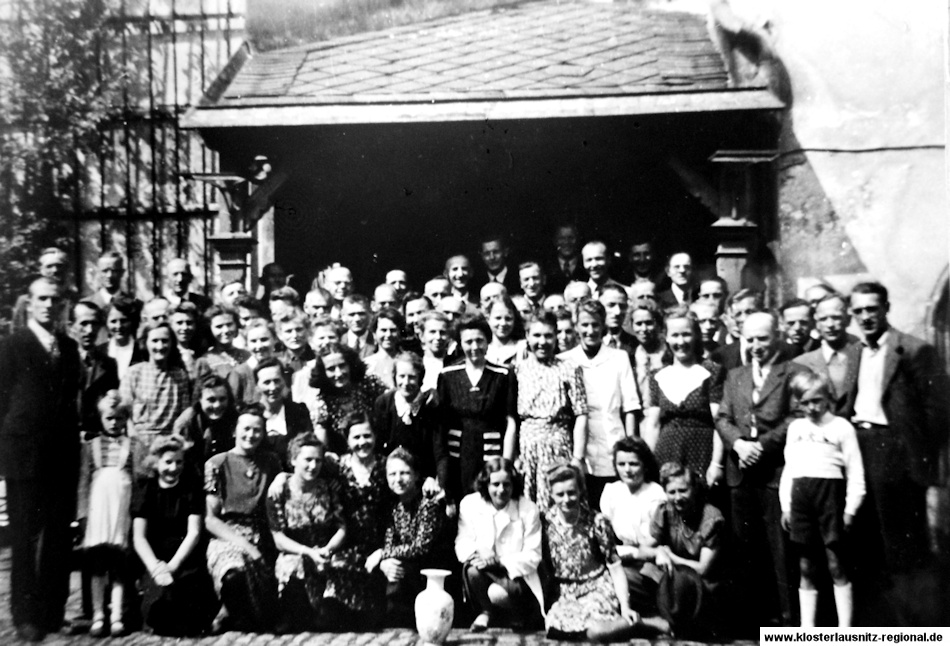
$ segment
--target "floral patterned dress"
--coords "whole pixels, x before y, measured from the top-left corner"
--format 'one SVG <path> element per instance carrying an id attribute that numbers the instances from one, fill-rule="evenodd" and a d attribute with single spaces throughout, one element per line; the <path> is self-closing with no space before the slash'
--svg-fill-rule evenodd
<path id="1" fill-rule="evenodd" d="M 524 360 L 515 364 L 514 369 L 518 384 L 517 401 L 517 411 L 521 422 L 519 437 L 521 468 L 525 481 L 525 493 L 543 511 L 550 506 L 549 494 L 545 476 L 546 467 L 554 464 L 570 462 L 573 452 L 573 426 L 576 416 L 588 414 L 587 398 L 581 370 L 565 360 L 556 357 L 548 362 L 542 362 L 530 353 Z"/>
<path id="2" fill-rule="evenodd" d="M 310 388 L 304 402 L 310 410 L 313 427 L 319 425 L 326 431 L 327 451 L 342 455 L 348 451 L 346 439 L 348 429 L 344 427 L 346 419 L 352 412 L 362 412 L 369 416 L 372 412 L 374 403 L 379 396 L 386 392 L 386 386 L 379 378 L 371 374 L 366 374 L 361 381 L 354 384 L 349 390 L 342 392 L 327 392 Z"/>
<path id="3" fill-rule="evenodd" d="M 650 377 L 650 399 L 660 410 L 660 429 L 655 451 L 658 464 L 675 461 L 704 475 L 711 462 L 715 427 L 710 408 L 710 403 L 718 403 L 722 397 L 722 367 L 710 361 L 705 361 L 700 365 L 693 365 L 685 374 L 680 366 L 669 366 L 662 368 Z M 680 392 L 672 396 L 667 392 L 674 392 L 674 388 L 669 382 L 677 379 L 690 379 L 689 385 L 695 383 L 695 387 L 685 393 Z"/>
<path id="4" fill-rule="evenodd" d="M 382 606 L 382 587 L 374 584 L 372 578 L 366 571 L 364 566 L 366 558 L 372 553 L 383 546 L 387 519 L 390 517 L 391 495 L 386 481 L 385 460 L 382 456 L 377 456 L 369 474 L 368 480 L 361 480 L 353 468 L 357 458 L 350 453 L 341 457 L 338 464 L 342 503 L 347 529 L 346 548 L 340 553 L 341 571 L 346 573 L 338 582 L 337 599 L 353 610 L 365 612 L 372 616 L 379 612 Z"/>
<path id="5" fill-rule="evenodd" d="M 543 555 L 557 583 L 557 597 L 546 616 L 546 629 L 569 633 L 584 633 L 594 622 L 614 620 L 620 617 L 621 609 L 607 565 L 619 561 L 613 530 L 604 516 L 582 505 L 577 521 L 572 524 L 564 521 L 556 509 L 551 509 L 543 514 Z"/>
<path id="6" fill-rule="evenodd" d="M 278 459 L 271 452 L 261 451 L 249 456 L 230 451 L 212 457 L 205 463 L 205 494 L 218 497 L 221 501 L 220 518 L 261 552 L 263 559 L 255 560 L 236 543 L 212 537 L 207 546 L 207 564 L 217 592 L 220 597 L 223 578 L 228 572 L 236 571 L 244 575 L 250 596 L 249 605 L 253 610 L 253 616 L 246 618 L 258 626 L 267 626 L 273 618 L 273 611 L 276 604 L 276 583 L 273 570 L 275 551 L 266 516 L 265 499 L 269 486 L 281 469 Z"/>
<path id="7" fill-rule="evenodd" d="M 344 524 L 339 482 L 321 477 L 316 478 L 309 490 L 305 490 L 301 481 L 292 474 L 280 473 L 269 488 L 267 498 L 267 511 L 271 530 L 281 532 L 289 538 L 307 547 L 323 547 Z M 338 598 L 336 580 L 340 578 L 332 560 L 328 565 L 318 565 L 309 557 L 297 554 L 281 553 L 277 558 L 275 570 L 279 593 L 293 580 L 302 581 L 312 608 L 319 608 L 323 598 Z"/>

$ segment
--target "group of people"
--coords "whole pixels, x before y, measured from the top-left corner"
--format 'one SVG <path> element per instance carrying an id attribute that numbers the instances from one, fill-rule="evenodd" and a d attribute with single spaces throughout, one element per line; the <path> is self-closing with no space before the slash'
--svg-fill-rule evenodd
<path id="1" fill-rule="evenodd" d="M 481 243 L 482 281 L 466 256 L 455 256 L 416 293 L 405 272 L 392 269 L 370 298 L 354 293 L 353 273 L 338 263 L 322 271 L 304 295 L 288 286 L 279 266 L 265 266 L 259 299 L 247 294 L 243 280 L 222 285 L 213 300 L 190 291 L 192 268 L 180 258 L 166 264 L 167 291 L 144 302 L 122 291 L 123 257 L 109 251 L 98 260 L 100 289 L 80 299 L 65 287 L 66 254 L 52 247 L 39 256 L 40 275 L 14 309 L 15 330 L 0 343 L 0 471 L 6 480 L 12 544 L 11 609 L 19 636 L 34 641 L 63 628 L 73 528 L 83 547 L 83 612 L 93 635 L 122 634 L 138 623 L 159 634 L 192 635 L 210 631 L 324 631 L 413 625 L 413 600 L 424 586 L 421 569 L 436 567 L 451 571 L 447 586 L 458 601 L 457 620 L 476 632 L 495 626 L 547 630 L 551 636 L 609 641 L 641 634 L 709 635 L 772 624 L 813 626 L 822 613 L 819 593 L 831 591 L 838 625 L 851 625 L 855 607 L 888 607 L 896 624 L 918 621 L 901 596 L 929 564 L 926 488 L 934 483 L 947 429 L 946 376 L 932 347 L 887 325 L 888 292 L 880 283 L 859 283 L 847 297 L 819 284 L 775 313 L 765 311 L 761 294 L 745 288 L 731 295 L 719 277 L 696 278 L 688 253 L 671 254 L 662 280 L 651 242 L 633 244 L 626 284 L 613 279 L 607 244 L 596 239 L 580 247 L 576 226 L 556 231 L 556 262 L 509 265 L 507 245 L 497 236 Z"/>

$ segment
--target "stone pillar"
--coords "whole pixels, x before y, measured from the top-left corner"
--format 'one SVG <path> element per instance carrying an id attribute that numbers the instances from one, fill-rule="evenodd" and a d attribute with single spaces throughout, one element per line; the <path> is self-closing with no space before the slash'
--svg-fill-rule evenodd
<path id="1" fill-rule="evenodd" d="M 711 227 L 712 232 L 717 242 L 716 255 L 716 269 L 717 275 L 726 281 L 730 291 L 733 293 L 741 288 L 743 271 L 753 250 L 758 227 L 750 222 L 729 217 L 718 219 Z"/>
<path id="2" fill-rule="evenodd" d="M 236 280 L 240 280 L 246 283 L 252 263 L 252 252 L 257 242 L 252 234 L 240 232 L 225 232 L 208 238 L 215 255 L 215 262 L 218 268 L 220 285 Z"/>

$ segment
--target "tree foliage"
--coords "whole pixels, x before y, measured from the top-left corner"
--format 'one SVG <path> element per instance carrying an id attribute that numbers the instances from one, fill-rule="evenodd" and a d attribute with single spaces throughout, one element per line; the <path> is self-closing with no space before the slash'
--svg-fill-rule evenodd
<path id="1" fill-rule="evenodd" d="M 0 321 L 35 272 L 37 250 L 54 244 L 70 250 L 72 229 L 69 219 L 77 209 L 84 158 L 99 153 L 99 127 L 112 114 L 123 83 L 124 71 L 109 59 L 107 39 L 110 32 L 110 7 L 102 0 L 12 0 L 0 29 L 0 307 Z"/>

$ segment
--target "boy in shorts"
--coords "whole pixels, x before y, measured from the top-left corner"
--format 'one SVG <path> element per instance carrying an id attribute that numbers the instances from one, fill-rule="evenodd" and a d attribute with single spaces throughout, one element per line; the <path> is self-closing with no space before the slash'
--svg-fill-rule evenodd
<path id="1" fill-rule="evenodd" d="M 827 379 L 807 370 L 791 379 L 790 388 L 805 415 L 789 424 L 784 454 L 785 464 L 779 486 L 779 496 L 782 513 L 782 524 L 799 550 L 801 575 L 799 593 L 802 627 L 814 627 L 818 593 L 815 583 L 818 578 L 816 569 L 822 561 L 820 551 L 823 547 L 833 584 L 839 627 L 850 627 L 853 612 L 852 589 L 842 557 L 843 540 L 865 495 L 864 469 L 855 430 L 849 421 L 831 414 L 832 399 Z"/>

